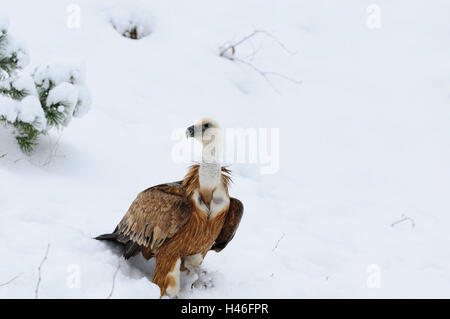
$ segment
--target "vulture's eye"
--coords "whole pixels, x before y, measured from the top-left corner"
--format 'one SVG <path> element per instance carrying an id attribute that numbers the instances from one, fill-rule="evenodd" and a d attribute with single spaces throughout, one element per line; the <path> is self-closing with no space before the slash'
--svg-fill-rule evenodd
<path id="1" fill-rule="evenodd" d="M 203 127 L 205 130 L 209 128 L 210 124 L 209 123 L 205 123 L 203 126 Z"/>

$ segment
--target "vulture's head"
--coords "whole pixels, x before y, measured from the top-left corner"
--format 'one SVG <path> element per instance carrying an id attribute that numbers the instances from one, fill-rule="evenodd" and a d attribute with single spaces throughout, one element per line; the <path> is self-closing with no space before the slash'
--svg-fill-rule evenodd
<path id="1" fill-rule="evenodd" d="M 204 146 L 209 144 L 212 142 L 220 143 L 220 127 L 216 121 L 208 118 L 206 118 L 199 121 L 195 124 L 191 126 L 186 129 L 186 138 L 193 138 L 201 142 Z"/>

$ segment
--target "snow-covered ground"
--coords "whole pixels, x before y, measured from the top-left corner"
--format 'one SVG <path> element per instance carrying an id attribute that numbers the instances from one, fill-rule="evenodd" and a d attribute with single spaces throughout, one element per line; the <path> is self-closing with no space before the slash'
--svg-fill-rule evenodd
<path id="1" fill-rule="evenodd" d="M 43 139 L 32 157 L 21 154 L 7 130 L 0 128 L 0 133 L 0 173 L 0 285 L 14 279 L 9 284 L 0 286 L 0 298 L 34 298 L 39 266 L 49 245 L 48 255 L 41 269 L 39 298 L 107 298 L 119 262 L 112 298 L 159 298 L 159 288 L 150 282 L 154 264 L 139 257 L 125 262 L 113 248 L 90 238 L 113 230 L 139 191 L 159 183 L 181 179 L 189 163 L 175 163 L 171 153 L 176 143 L 171 134 L 205 116 L 218 120 L 224 128 L 279 128 L 279 170 L 274 174 L 260 174 L 260 163 L 232 163 L 234 182 L 230 194 L 244 202 L 245 214 L 235 238 L 221 254 L 209 253 L 202 265 L 213 281 L 213 287 L 189 289 L 184 283 L 181 298 L 293 298 L 450 297 L 450 26 L 448 1 L 376 0 L 381 11 L 381 28 L 371 29 L 367 25 L 369 1 L 254 1 L 87 1 L 50 1 L 0 0 L 0 14 L 9 16 L 11 34 L 25 43 L 31 57 L 29 68 L 55 61 L 84 64 L 93 102 L 91 111 L 83 118 L 74 120 L 61 134 L 54 132 Z M 275 75 L 269 77 L 270 83 L 249 66 L 219 57 L 219 47 L 227 41 L 238 40 L 258 28 L 274 35 L 291 53 L 262 33 L 251 40 L 258 52 L 253 62 L 259 70 L 270 71 L 301 81 L 300 85 Z M 110 24 L 128 15 L 144 22 L 145 37 L 135 40 L 124 38 Z M 81 8 L 81 28 L 68 28 L 67 21 L 76 9 L 73 2 Z M 251 47 L 243 46 L 236 54 L 252 51 Z M 404 216 L 410 218 L 393 225 Z"/>

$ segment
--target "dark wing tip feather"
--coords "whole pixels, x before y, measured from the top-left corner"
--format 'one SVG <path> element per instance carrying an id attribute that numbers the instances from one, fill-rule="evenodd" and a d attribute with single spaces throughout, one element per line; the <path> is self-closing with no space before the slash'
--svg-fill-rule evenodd
<path id="1" fill-rule="evenodd" d="M 115 241 L 117 238 L 117 234 L 113 233 L 111 234 L 106 234 L 100 235 L 96 237 L 92 238 L 94 239 L 99 240 L 106 240 Z"/>
<path id="2" fill-rule="evenodd" d="M 116 241 L 118 237 L 118 228 L 117 226 L 113 232 L 114 233 L 100 235 L 96 237 L 92 238 L 94 239 L 99 240 L 105 240 Z"/>
<path id="3" fill-rule="evenodd" d="M 142 246 L 132 241 L 128 241 L 125 245 L 123 253 L 124 258 L 127 259 L 134 256 L 140 252 L 142 248 Z"/>

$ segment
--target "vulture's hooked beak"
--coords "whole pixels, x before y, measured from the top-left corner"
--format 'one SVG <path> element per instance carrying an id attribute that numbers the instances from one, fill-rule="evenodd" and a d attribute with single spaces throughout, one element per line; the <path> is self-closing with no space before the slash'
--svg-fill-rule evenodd
<path id="1" fill-rule="evenodd" d="M 191 126 L 186 129 L 186 138 L 194 137 L 194 125 Z"/>

